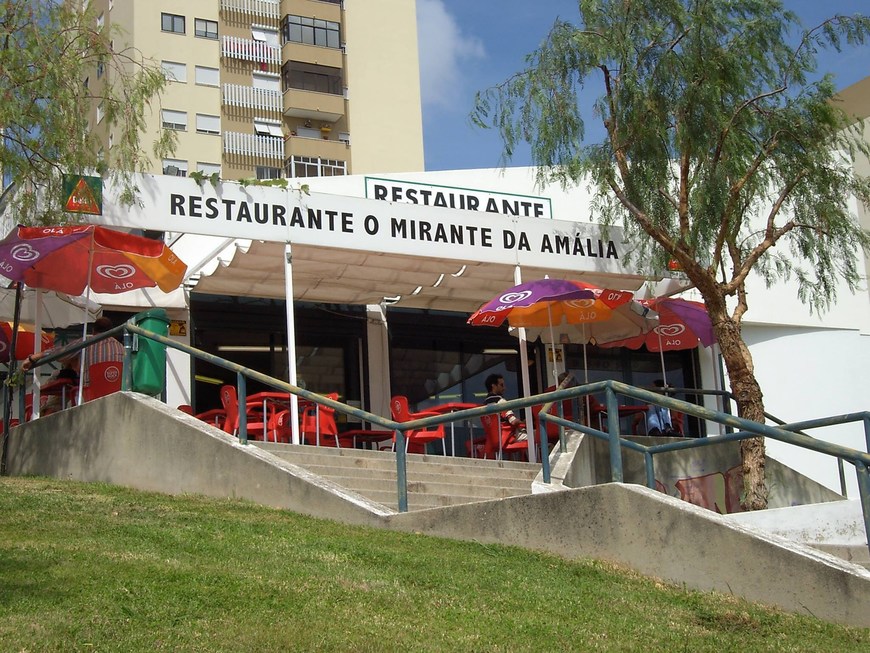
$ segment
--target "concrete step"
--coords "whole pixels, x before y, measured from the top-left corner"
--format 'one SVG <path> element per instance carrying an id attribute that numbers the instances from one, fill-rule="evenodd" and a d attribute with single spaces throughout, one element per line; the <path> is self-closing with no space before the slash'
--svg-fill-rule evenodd
<path id="1" fill-rule="evenodd" d="M 356 467 L 365 469 L 396 470 L 395 453 L 362 450 L 338 449 L 333 448 L 258 442 L 252 444 L 275 455 L 295 464 L 306 465 L 319 465 L 337 467 Z M 408 454 L 406 462 L 409 475 L 416 470 L 448 474 L 473 475 L 481 477 L 499 475 L 505 471 L 523 473 L 533 480 L 539 469 L 538 465 L 515 461 L 502 461 L 414 454 Z"/>
<path id="2" fill-rule="evenodd" d="M 439 470 L 415 470 L 408 470 L 407 477 L 409 482 L 436 482 L 440 481 L 464 485 L 470 487 L 490 487 L 499 486 L 510 487 L 522 490 L 530 487 L 535 476 L 524 472 L 507 472 L 500 474 L 491 474 L 479 476 L 472 474 L 443 473 Z M 295 461 L 294 463 L 304 467 L 312 472 L 326 477 L 339 476 L 350 479 L 396 482 L 396 469 L 375 469 L 343 466 L 312 464 L 305 461 Z"/>
<path id="3" fill-rule="evenodd" d="M 435 494 L 476 497 L 483 499 L 503 498 L 509 496 L 518 496 L 530 493 L 530 485 L 508 484 L 494 484 L 480 485 L 446 482 L 437 477 L 433 477 L 428 480 L 408 479 L 408 493 Z M 330 481 L 363 494 L 373 490 L 384 490 L 396 494 L 396 478 L 370 478 L 338 475 L 334 474 L 319 474 Z M 318 472 L 306 467 L 309 471 Z"/>
<path id="4" fill-rule="evenodd" d="M 811 542 L 807 544 L 812 547 L 838 557 L 842 559 L 870 570 L 870 549 L 865 545 L 855 545 L 820 543 L 813 543 Z"/>
<path id="5" fill-rule="evenodd" d="M 407 458 L 408 508 L 414 510 L 476 502 L 530 494 L 532 482 L 539 470 L 538 465 L 512 461 L 499 461 L 417 454 L 409 454 Z M 397 509 L 396 462 L 394 453 L 374 451 L 256 442 L 256 446 L 388 508 Z"/>
<path id="6" fill-rule="evenodd" d="M 488 500 L 477 497 L 461 495 L 457 496 L 424 494 L 408 492 L 408 511 L 419 510 L 478 502 Z M 383 491 L 372 491 L 365 493 L 359 493 L 367 498 L 393 510 L 398 510 L 398 498 L 395 490 L 391 492 Z"/>

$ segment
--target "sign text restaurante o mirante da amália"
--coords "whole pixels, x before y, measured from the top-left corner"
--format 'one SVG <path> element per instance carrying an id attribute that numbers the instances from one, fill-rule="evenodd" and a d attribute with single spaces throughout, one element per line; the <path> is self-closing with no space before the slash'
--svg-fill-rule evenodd
<path id="1" fill-rule="evenodd" d="M 119 207 L 108 188 L 103 217 L 93 221 L 118 226 L 318 246 L 469 261 L 508 263 L 584 271 L 626 273 L 620 266 L 626 250 L 618 228 L 568 221 L 503 216 L 339 195 L 302 192 L 271 187 L 254 187 L 225 182 L 214 188 L 191 179 L 168 176 L 142 175 L 139 204 Z"/>

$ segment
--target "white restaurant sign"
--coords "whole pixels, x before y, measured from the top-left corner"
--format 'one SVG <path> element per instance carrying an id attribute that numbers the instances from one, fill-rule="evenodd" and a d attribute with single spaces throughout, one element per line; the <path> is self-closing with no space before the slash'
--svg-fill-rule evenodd
<path id="1" fill-rule="evenodd" d="M 629 274 L 623 263 L 627 251 L 620 228 L 605 229 L 594 224 L 527 217 L 494 215 L 486 212 L 454 210 L 416 204 L 316 193 L 308 195 L 297 190 L 223 182 L 216 188 L 207 183 L 200 185 L 194 179 L 169 176 L 142 175 L 138 182 L 139 204 L 127 207 L 118 201 L 118 188 L 107 181 L 104 190 L 104 214 L 88 220 L 113 226 L 278 242 L 372 252 L 457 260 L 465 262 L 490 262 L 566 270 Z"/>

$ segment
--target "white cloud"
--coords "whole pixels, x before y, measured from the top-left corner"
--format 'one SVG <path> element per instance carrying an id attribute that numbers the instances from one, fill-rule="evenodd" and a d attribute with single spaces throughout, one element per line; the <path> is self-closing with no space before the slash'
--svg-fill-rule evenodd
<path id="1" fill-rule="evenodd" d="M 417 0 L 417 22 L 422 101 L 424 105 L 448 107 L 454 105 L 461 96 L 464 82 L 462 71 L 464 64 L 471 60 L 484 58 L 486 54 L 483 44 L 477 37 L 463 33 L 455 18 L 449 14 L 442 0 Z"/>

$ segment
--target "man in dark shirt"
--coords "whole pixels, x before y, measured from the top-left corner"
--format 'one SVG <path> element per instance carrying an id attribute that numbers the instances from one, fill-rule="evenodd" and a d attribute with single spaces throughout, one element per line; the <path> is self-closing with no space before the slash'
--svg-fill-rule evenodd
<path id="1" fill-rule="evenodd" d="M 506 401 L 502 395 L 505 389 L 505 384 L 503 376 L 498 374 L 491 374 L 486 378 L 485 383 L 487 391 L 487 396 L 484 402 L 487 405 L 497 403 L 502 403 Z M 511 427 L 513 436 L 516 441 L 526 441 L 528 436 L 524 425 L 510 409 L 500 413 L 502 423 Z"/>

